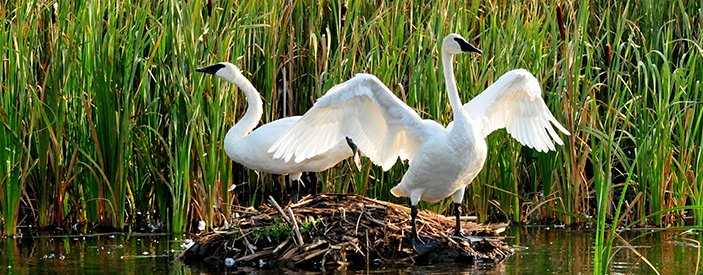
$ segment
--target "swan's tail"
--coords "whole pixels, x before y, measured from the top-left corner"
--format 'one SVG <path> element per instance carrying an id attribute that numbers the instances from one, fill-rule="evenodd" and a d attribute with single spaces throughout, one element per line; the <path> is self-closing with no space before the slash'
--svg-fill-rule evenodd
<path id="1" fill-rule="evenodd" d="M 401 190 L 400 191 L 399 186 L 397 186 L 391 189 L 391 193 L 396 197 L 409 197 L 409 195 L 408 195 Z"/>

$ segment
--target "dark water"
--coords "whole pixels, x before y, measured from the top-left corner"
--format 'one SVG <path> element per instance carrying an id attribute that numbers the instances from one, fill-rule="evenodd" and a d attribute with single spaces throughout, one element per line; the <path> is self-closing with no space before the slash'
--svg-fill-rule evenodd
<path id="1" fill-rule="evenodd" d="M 565 228 L 543 227 L 515 227 L 505 234 L 515 237 L 508 242 L 514 247 L 516 254 L 503 264 L 504 271 L 498 274 L 593 274 L 593 267 L 595 235 L 591 232 L 576 232 Z M 649 234 L 630 243 L 645 257 L 650 261 L 660 274 L 703 274 L 696 269 L 698 258 L 700 237 L 693 234 L 684 234 L 680 231 L 673 232 Z M 613 250 L 614 256 L 609 267 L 609 274 L 652 274 L 658 274 L 643 261 L 638 261 L 639 257 L 622 243 L 616 241 Z M 646 232 L 637 230 L 620 233 L 626 240 L 630 240 Z"/>
<path id="2" fill-rule="evenodd" d="M 107 234 L 96 236 L 71 236 L 32 238 L 5 238 L 0 241 L 0 274 L 205 274 L 211 271 L 188 267 L 174 260 L 181 250 L 180 246 L 187 235 L 141 235 Z M 359 270 L 346 270 L 347 273 L 389 273 L 440 274 L 444 273 L 465 274 L 593 274 L 594 237 L 592 233 L 573 232 L 568 229 L 549 227 L 513 227 L 504 233 L 509 243 L 514 246 L 516 254 L 503 263 L 493 265 L 485 264 L 472 267 L 453 265 L 389 268 L 370 268 Z M 649 235 L 632 243 L 662 274 L 695 274 L 699 252 L 696 242 L 697 236 L 675 232 Z M 610 267 L 610 274 L 657 274 L 627 248 L 621 248 L 616 253 Z M 211 273 L 228 274 L 246 273 L 273 274 L 288 272 L 284 270 L 259 271 L 252 269 L 230 269 Z M 624 234 L 628 239 L 644 232 L 631 232 Z"/>

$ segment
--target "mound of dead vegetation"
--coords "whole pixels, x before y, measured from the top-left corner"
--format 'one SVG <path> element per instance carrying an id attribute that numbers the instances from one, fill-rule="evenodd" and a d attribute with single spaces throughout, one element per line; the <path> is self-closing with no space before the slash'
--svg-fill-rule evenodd
<path id="1" fill-rule="evenodd" d="M 312 270 L 323 270 L 343 266 L 397 264 L 432 264 L 444 262 L 455 262 L 469 265 L 480 262 L 500 262 L 514 253 L 498 234 L 505 228 L 506 224 L 484 225 L 462 221 L 464 235 L 484 237 L 485 241 L 471 242 L 450 238 L 454 229 L 455 219 L 421 210 L 417 220 L 418 229 L 421 234 L 436 238 L 439 242 L 439 248 L 422 255 L 415 254 L 410 244 L 411 222 L 410 207 L 349 194 L 322 194 L 304 199 L 298 203 L 291 205 L 284 210 L 272 199 L 258 210 L 239 211 L 238 217 L 230 222 L 230 230 L 218 231 L 204 235 L 180 255 L 179 259 L 187 263 L 207 264 L 214 266 L 273 267 Z"/>

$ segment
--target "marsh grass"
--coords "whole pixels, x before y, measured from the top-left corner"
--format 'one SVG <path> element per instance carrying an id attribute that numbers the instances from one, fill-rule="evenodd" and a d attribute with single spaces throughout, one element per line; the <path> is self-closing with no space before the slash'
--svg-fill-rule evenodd
<path id="1" fill-rule="evenodd" d="M 2 125 L 0 129 L 0 145 L 2 149 L 0 168 L 0 211 L 2 211 L 3 225 L 3 234 L 8 235 L 17 235 L 18 213 L 20 209 L 20 199 L 27 173 L 33 168 L 30 164 L 28 157 L 30 148 L 24 142 L 28 138 L 28 133 L 33 132 L 33 125 L 24 125 L 22 117 L 29 114 L 36 117 L 29 105 L 29 93 L 13 93 L 5 92 L 3 87 L 2 101 L 0 113 Z M 14 58 L 6 60 L 11 66 L 0 66 L 0 73 L 3 77 L 3 86 L 11 86 L 34 92 L 36 88 L 28 84 L 37 81 L 33 71 L 24 71 L 11 74 L 9 68 L 28 68 L 31 60 L 21 57 L 33 55 L 30 49 L 23 48 L 7 54 L 15 54 Z M 3 43 L 10 45 L 16 42 L 18 37 L 29 45 L 37 43 L 37 38 L 22 36 L 22 29 L 17 26 L 6 26 L 0 37 Z M 21 20 L 19 25 L 31 24 L 35 22 Z M 30 127 L 30 129 L 23 129 L 23 127 Z"/>
<path id="2" fill-rule="evenodd" d="M 86 225 L 123 229 L 126 224 L 150 224 L 172 232 L 193 231 L 198 221 L 205 221 L 210 229 L 219 227 L 234 207 L 257 205 L 284 186 L 281 176 L 254 172 L 230 161 L 221 148 L 226 131 L 242 117 L 247 102 L 236 87 L 213 77 L 193 73 L 195 68 L 226 60 L 238 65 L 264 97 L 263 123 L 287 116 L 304 114 L 326 90 L 360 72 L 375 74 L 423 117 L 447 125 L 452 119 L 444 89 L 438 43 L 447 33 L 459 32 L 484 51 L 483 55 L 457 55 L 455 69 L 462 100 L 468 101 L 508 70 L 523 67 L 535 74 L 542 84 L 544 100 L 557 119 L 572 133 L 555 152 L 540 153 L 520 145 L 502 129 L 488 136 L 489 156 L 483 170 L 465 192 L 464 211 L 485 221 L 585 223 L 597 228 L 596 255 L 597 271 L 606 272 L 614 242 L 622 242 L 611 229 L 648 225 L 682 227 L 703 224 L 703 130 L 700 80 L 703 75 L 700 1 L 575 1 L 567 3 L 546 1 L 520 3 L 444 1 L 429 4 L 418 1 L 369 2 L 361 1 L 219 2 L 210 10 L 204 1 L 128 1 L 59 2 L 57 7 L 46 1 L 4 2 L 0 14 L 3 22 L 0 75 L 2 85 L 0 195 L 4 234 L 15 235 L 18 220 L 44 228 Z M 401 162 L 386 172 L 365 160 L 359 172 L 348 160 L 318 175 L 321 192 L 352 192 L 392 202 L 407 203 L 407 198 L 394 198 L 389 192 L 408 168 Z M 449 214 L 451 200 L 421 204 L 424 209 Z"/>

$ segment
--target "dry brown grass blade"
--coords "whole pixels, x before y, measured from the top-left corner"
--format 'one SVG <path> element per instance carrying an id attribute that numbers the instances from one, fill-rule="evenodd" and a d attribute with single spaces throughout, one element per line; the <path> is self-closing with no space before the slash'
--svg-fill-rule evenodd
<path id="1" fill-rule="evenodd" d="M 656 272 L 654 273 L 660 274 L 658 271 L 650 261 L 635 248 L 627 241 L 619 235 L 616 231 L 612 231 L 613 234 L 620 240 L 632 251 L 639 257 L 638 261 L 640 259 L 646 263 L 651 268 Z"/>

